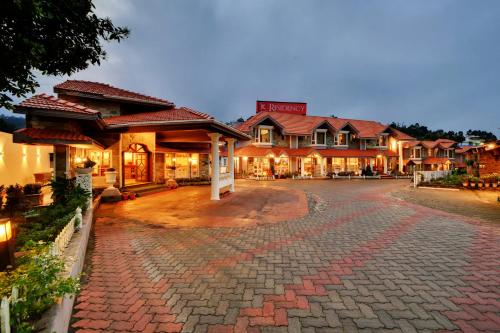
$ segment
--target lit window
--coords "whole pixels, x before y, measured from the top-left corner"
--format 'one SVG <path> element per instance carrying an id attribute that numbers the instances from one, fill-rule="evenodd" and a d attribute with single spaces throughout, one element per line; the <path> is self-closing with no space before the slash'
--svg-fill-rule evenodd
<path id="1" fill-rule="evenodd" d="M 344 132 L 340 132 L 335 136 L 335 140 L 334 144 L 337 145 L 342 146 L 346 146 L 347 144 L 347 139 L 348 133 Z"/>
<path id="2" fill-rule="evenodd" d="M 386 147 L 387 145 L 387 137 L 386 135 L 383 135 L 379 136 L 379 146 L 382 147 Z"/>

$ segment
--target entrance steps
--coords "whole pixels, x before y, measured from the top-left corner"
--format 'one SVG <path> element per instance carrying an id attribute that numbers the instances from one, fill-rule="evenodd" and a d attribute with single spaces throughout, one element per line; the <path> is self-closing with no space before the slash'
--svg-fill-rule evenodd
<path id="1" fill-rule="evenodd" d="M 134 185 L 124 186 L 126 187 L 122 188 L 122 192 L 135 192 L 138 197 L 156 193 L 166 191 L 170 189 L 170 188 L 165 185 L 167 184 L 157 184 L 150 182 L 152 183 L 146 183 Z"/>
<path id="2" fill-rule="evenodd" d="M 380 179 L 395 179 L 395 177 L 390 175 L 385 174 L 381 174 L 383 175 L 380 175 Z"/>

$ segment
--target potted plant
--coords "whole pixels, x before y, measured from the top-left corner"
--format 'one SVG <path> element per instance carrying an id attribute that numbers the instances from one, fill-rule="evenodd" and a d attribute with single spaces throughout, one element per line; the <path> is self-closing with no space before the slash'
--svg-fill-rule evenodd
<path id="1" fill-rule="evenodd" d="M 136 193 L 134 192 L 129 192 L 128 195 L 130 200 L 135 200 L 136 198 Z"/>
<path id="2" fill-rule="evenodd" d="M 470 177 L 469 179 L 470 183 L 470 187 L 473 188 L 475 188 L 479 180 L 479 178 L 475 177 Z"/>
<path id="3" fill-rule="evenodd" d="M 480 190 L 484 185 L 484 183 L 482 179 L 478 178 L 477 179 L 477 186 Z"/>
<path id="4" fill-rule="evenodd" d="M 470 180 L 468 176 L 464 176 L 463 178 L 462 176 L 462 183 L 463 187 L 467 188 L 469 185 L 469 180 Z"/>
<path id="5" fill-rule="evenodd" d="M 122 200 L 128 200 L 129 198 L 129 193 L 127 192 L 123 192 L 121 193 L 122 197 Z"/>
<path id="6" fill-rule="evenodd" d="M 492 182 L 492 186 L 493 188 L 497 188 L 499 184 L 500 180 L 500 175 L 495 175 Z"/>
<path id="7" fill-rule="evenodd" d="M 92 173 L 93 168 L 96 164 L 97 163 L 87 158 L 85 161 L 78 166 L 76 167 L 75 172 L 79 174 L 88 174 Z"/>
<path id="8" fill-rule="evenodd" d="M 487 175 L 483 177 L 484 185 L 485 188 L 489 188 L 491 183 L 491 179 L 492 179 L 491 175 Z"/>
<path id="9" fill-rule="evenodd" d="M 113 168 L 108 168 L 104 173 L 106 182 L 109 186 L 113 186 L 115 184 L 117 176 L 117 171 Z"/>
<path id="10" fill-rule="evenodd" d="M 43 195 L 41 189 L 42 185 L 34 183 L 36 184 L 29 184 L 25 185 L 23 189 L 25 198 L 28 206 L 31 207 L 39 206 L 43 204 Z"/>

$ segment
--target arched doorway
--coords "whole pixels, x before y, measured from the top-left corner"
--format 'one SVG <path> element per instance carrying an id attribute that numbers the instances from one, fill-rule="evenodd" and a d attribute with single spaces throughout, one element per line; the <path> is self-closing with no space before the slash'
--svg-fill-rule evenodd
<path id="1" fill-rule="evenodd" d="M 123 152 L 123 170 L 124 180 L 125 186 L 128 185 L 146 182 L 150 182 L 150 153 L 146 146 L 142 144 L 137 143 L 133 143 L 129 145 L 128 150 Z"/>

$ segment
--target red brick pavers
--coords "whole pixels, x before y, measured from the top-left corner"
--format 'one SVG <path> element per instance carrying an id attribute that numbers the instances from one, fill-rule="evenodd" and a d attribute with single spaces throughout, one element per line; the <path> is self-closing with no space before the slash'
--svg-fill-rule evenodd
<path id="1" fill-rule="evenodd" d="M 171 228 L 134 218 L 98 218 L 95 228 L 95 248 L 90 257 L 91 271 L 76 302 L 73 326 L 75 330 L 186 332 L 409 332 L 451 331 L 490 332 L 500 331 L 500 225 L 488 224 L 397 200 L 383 194 L 406 183 L 395 181 L 371 182 L 297 181 L 277 183 L 281 186 L 299 187 L 307 193 L 311 203 L 309 215 L 300 219 L 278 223 L 229 228 Z"/>

